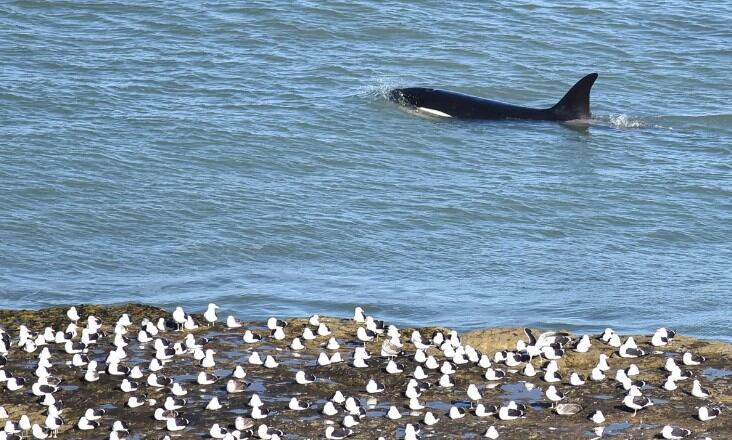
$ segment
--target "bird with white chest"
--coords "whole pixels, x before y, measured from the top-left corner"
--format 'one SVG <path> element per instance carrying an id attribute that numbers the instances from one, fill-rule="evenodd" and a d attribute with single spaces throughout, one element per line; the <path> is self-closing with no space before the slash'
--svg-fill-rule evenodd
<path id="1" fill-rule="evenodd" d="M 707 406 L 703 406 L 698 409 L 698 419 L 703 422 L 715 419 L 717 417 L 721 414 L 721 410 L 717 407 L 709 408 Z"/>
<path id="2" fill-rule="evenodd" d="M 591 346 L 591 342 L 589 336 L 587 335 L 583 335 L 579 340 L 575 346 L 573 351 L 580 353 L 584 353 L 588 352 Z"/>
<path id="3" fill-rule="evenodd" d="M 226 325 L 227 329 L 234 329 L 241 328 L 242 326 L 241 322 L 238 321 L 233 315 L 229 315 L 226 320 Z"/>
<path id="4" fill-rule="evenodd" d="M 551 383 L 561 382 L 561 375 L 559 372 L 559 368 L 557 363 L 555 360 L 551 360 L 546 364 L 544 377 L 544 381 Z"/>
<path id="5" fill-rule="evenodd" d="M 216 322 L 218 318 L 215 311 L 221 308 L 217 305 L 213 303 L 209 303 L 207 307 L 207 309 L 204 313 L 204 318 L 207 323 L 209 326 L 213 326 Z"/>
<path id="6" fill-rule="evenodd" d="M 369 380 L 366 386 L 366 392 L 370 394 L 380 393 L 384 391 L 385 387 L 383 383 L 379 383 L 377 382 L 373 379 L 369 379 Z"/>
<path id="7" fill-rule="evenodd" d="M 207 349 L 205 352 L 205 356 L 204 357 L 200 362 L 200 366 L 204 368 L 209 369 L 214 368 L 216 364 L 214 358 L 215 351 L 211 349 Z"/>
<path id="8" fill-rule="evenodd" d="M 178 306 L 179 307 L 176 307 L 172 315 L 174 321 L 177 325 L 177 330 L 181 330 L 186 322 L 186 315 L 182 307 Z"/>
<path id="9" fill-rule="evenodd" d="M 653 402 L 648 398 L 644 396 L 640 395 L 636 395 L 636 393 L 628 393 L 623 400 L 623 404 L 628 408 L 634 411 L 633 416 L 637 415 L 637 411 L 644 409 L 648 407 L 653 406 Z"/>
<path id="10" fill-rule="evenodd" d="M 585 384 L 586 383 L 582 376 L 581 376 L 576 372 L 572 372 L 570 376 L 569 382 L 571 386 L 580 386 Z"/>
<path id="11" fill-rule="evenodd" d="M 624 358 L 635 358 L 645 356 L 647 353 L 643 350 L 639 348 L 632 337 L 628 337 L 625 343 L 620 346 L 618 351 L 620 356 Z"/>
<path id="12" fill-rule="evenodd" d="M 706 389 L 702 387 L 699 381 L 699 380 L 694 379 L 692 389 L 690 394 L 695 397 L 703 399 L 710 397 L 711 393 Z"/>
<path id="13" fill-rule="evenodd" d="M 662 428 L 661 434 L 661 438 L 669 440 L 679 440 L 691 436 L 691 430 L 674 426 L 667 425 Z"/>
<path id="14" fill-rule="evenodd" d="M 498 413 L 498 418 L 501 420 L 514 420 L 518 418 L 524 417 L 526 413 L 526 405 L 520 405 L 513 401 L 510 401 L 508 405 L 500 407 Z"/>
<path id="15" fill-rule="evenodd" d="M 672 330 L 665 328 L 658 328 L 654 333 L 651 339 L 651 345 L 655 347 L 659 347 L 663 346 L 668 345 L 675 336 L 676 332 Z"/>
<path id="16" fill-rule="evenodd" d="M 545 393 L 547 397 L 552 403 L 552 405 L 556 405 L 559 402 L 567 397 L 567 395 L 559 390 L 553 385 L 552 385 L 547 388 Z"/>
<path id="17" fill-rule="evenodd" d="M 77 324 L 80 319 L 80 317 L 76 308 L 72 306 L 67 310 L 66 314 L 70 321 Z"/>
<path id="18" fill-rule="evenodd" d="M 706 360 L 706 358 L 700 355 L 694 354 L 690 352 L 685 352 L 682 358 L 682 363 L 687 366 L 697 366 L 703 364 Z"/>
<path id="19" fill-rule="evenodd" d="M 479 390 L 476 385 L 471 383 L 468 387 L 466 391 L 467 395 L 471 402 L 471 408 L 472 408 L 475 402 L 481 400 L 482 396 Z"/>

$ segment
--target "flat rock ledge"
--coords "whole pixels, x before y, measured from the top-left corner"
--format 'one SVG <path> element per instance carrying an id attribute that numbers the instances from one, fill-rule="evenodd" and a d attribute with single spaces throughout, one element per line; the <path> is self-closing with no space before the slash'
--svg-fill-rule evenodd
<path id="1" fill-rule="evenodd" d="M 64 425 L 58 430 L 58 438 L 83 439 L 107 438 L 114 420 L 128 421 L 131 439 L 190 438 L 209 438 L 211 425 L 232 426 L 236 417 L 250 416 L 249 398 L 256 392 L 270 412 L 268 418 L 254 422 L 282 430 L 286 439 L 322 439 L 329 424 L 340 425 L 344 412 L 330 418 L 320 413 L 326 401 L 338 390 L 361 401 L 367 413 L 349 439 L 403 438 L 406 424 L 420 424 L 420 438 L 450 439 L 482 437 L 490 425 L 495 427 L 501 439 L 596 439 L 595 427 L 604 426 L 603 438 L 634 439 L 659 438 L 664 424 L 690 429 L 692 438 L 732 439 L 732 412 L 727 408 L 732 401 L 732 345 L 723 342 L 700 340 L 679 335 L 666 347 L 651 347 L 649 334 L 634 337 L 639 346 L 652 354 L 634 359 L 621 358 L 615 349 L 601 342 L 596 335 L 591 335 L 592 347 L 586 354 L 568 350 L 558 362 L 563 381 L 553 385 L 570 395 L 565 402 L 580 405 L 580 411 L 573 415 L 558 415 L 544 393 L 550 384 L 543 381 L 540 358 L 531 360 L 539 375 L 527 378 L 520 373 L 522 366 L 493 365 L 509 372 L 503 380 L 489 381 L 484 378 L 485 369 L 471 363 L 457 366 L 452 389 L 436 385 L 441 373 L 427 370 L 432 386 L 418 398 L 427 408 L 412 412 L 404 395 L 409 374 L 419 364 L 411 358 L 416 349 L 409 340 L 413 328 L 400 328 L 404 353 L 395 359 L 406 368 L 404 374 L 387 374 L 384 369 L 389 359 L 379 357 L 383 339 L 365 344 L 372 354 L 366 369 L 351 366 L 353 348 L 364 345 L 355 338 L 358 323 L 350 319 L 320 317 L 333 333 L 304 343 L 305 349 L 294 351 L 288 344 L 308 326 L 308 318 L 289 319 L 283 341 L 273 339 L 264 322 L 244 322 L 240 329 L 226 329 L 222 315 L 213 327 L 204 326 L 202 315 L 192 315 L 201 327 L 192 331 L 163 331 L 159 336 L 178 343 L 189 333 L 211 340 L 205 347 L 215 350 L 216 367 L 206 371 L 221 377 L 215 384 L 203 386 L 196 383 L 197 372 L 204 370 L 190 354 L 177 356 L 157 373 L 172 378 L 188 390 L 186 406 L 178 411 L 191 422 L 183 431 L 168 432 L 164 422 L 154 420 L 151 413 L 171 394 L 168 388 L 150 387 L 142 377 L 137 394 L 158 403 L 131 409 L 124 405 L 131 394 L 120 390 L 121 378 L 102 374 L 99 381 L 88 383 L 82 380 L 86 367 L 72 367 L 62 344 L 47 344 L 52 355 L 50 373 L 63 380 L 54 398 L 63 402 Z M 11 391 L 0 381 L 0 403 L 9 419 L 0 419 L 0 430 L 8 420 L 16 421 L 25 413 L 33 423 L 45 424 L 44 407 L 31 392 L 40 347 L 31 354 L 17 347 L 18 327 L 22 324 L 41 334 L 47 326 L 59 331 L 67 328 L 66 306 L 37 310 L 0 310 L 0 327 L 13 339 L 3 370 L 29 382 L 21 390 Z M 160 318 L 170 318 L 172 311 L 136 304 L 117 306 L 76 305 L 83 326 L 89 314 L 101 319 L 104 337 L 89 347 L 88 358 L 98 361 L 102 372 L 107 352 L 112 349 L 115 322 L 126 312 L 132 321 L 127 334 L 131 339 L 123 365 L 140 366 L 146 377 L 153 352 L 152 343 L 140 344 L 136 339 L 143 317 L 156 322 Z M 517 340 L 526 338 L 521 328 L 492 328 L 461 333 L 461 342 L 491 356 L 499 350 L 515 350 Z M 635 415 L 621 404 L 625 391 L 614 380 L 616 370 L 635 363 L 641 372 L 636 378 L 648 382 L 642 391 L 655 404 Z M 469 383 L 477 385 L 485 405 L 505 405 L 511 400 L 528 405 L 527 416 L 506 422 L 494 416 L 476 417 L 465 392 Z M 701 366 L 686 367 L 694 376 L 678 383 L 678 390 L 666 391 L 662 386 L 667 374 L 663 367 L 669 356 L 679 364 L 686 350 L 707 357 Z M 608 355 L 611 369 L 606 380 L 572 388 L 567 381 L 573 370 L 586 377 L 597 363 L 600 353 Z M 87 408 L 103 408 L 107 411 L 94 431 L 81 431 L 74 427 Z M 249 387 L 243 393 L 229 394 L 225 385 L 236 364 L 244 367 Z M 275 355 L 280 364 L 273 369 L 247 364 L 251 352 Z M 698 406 L 721 407 L 721 416 L 705 423 L 696 418 Z M 315 360 L 322 350 L 330 355 L 340 350 L 344 362 L 318 367 Z M 692 380 L 697 378 L 712 395 L 705 400 L 690 395 Z M 294 379 L 298 369 L 317 376 L 316 382 L 299 386 Z M 289 410 L 288 403 L 293 396 L 313 403 L 304 411 Z M 266 336 L 260 343 L 248 344 L 241 339 L 247 329 Z M 384 392 L 367 394 L 365 387 L 370 378 L 384 384 Z M 465 418 L 450 420 L 446 414 L 452 405 L 466 409 Z M 588 419 L 588 415 L 598 409 L 606 416 L 605 422 L 598 426 Z M 421 424 L 427 410 L 441 419 L 433 427 Z M 213 396 L 217 396 L 224 407 L 216 411 L 204 409 Z M 418 329 L 426 339 L 438 330 L 448 333 L 449 329 L 428 327 Z M 384 416 L 393 404 L 403 416 L 395 421 Z M 339 350 L 326 350 L 325 343 L 333 336 L 341 346 Z M 442 352 L 432 347 L 428 352 L 443 362 Z"/>

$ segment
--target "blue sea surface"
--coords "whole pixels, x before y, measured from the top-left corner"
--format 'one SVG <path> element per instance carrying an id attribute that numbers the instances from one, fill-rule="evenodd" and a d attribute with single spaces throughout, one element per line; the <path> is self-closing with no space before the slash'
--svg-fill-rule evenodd
<path id="1" fill-rule="evenodd" d="M 609 326 L 626 333 L 648 333 L 659 326 L 670 326 L 687 335 L 732 340 L 732 4 L 728 2 L 592 2 L 571 6 L 564 2 L 318 1 L 177 2 L 171 1 L 3 1 L 0 15 L 0 308 L 36 308 L 60 304 L 141 302 L 199 312 L 210 301 L 243 319 L 313 314 L 349 316 L 355 306 L 401 325 L 441 324 L 461 329 L 523 325 L 597 332 Z M 528 106 L 552 106 L 582 75 L 599 72 L 592 94 L 593 119 L 586 127 L 549 122 L 455 120 L 414 114 L 385 99 L 391 87 L 431 86 Z"/>

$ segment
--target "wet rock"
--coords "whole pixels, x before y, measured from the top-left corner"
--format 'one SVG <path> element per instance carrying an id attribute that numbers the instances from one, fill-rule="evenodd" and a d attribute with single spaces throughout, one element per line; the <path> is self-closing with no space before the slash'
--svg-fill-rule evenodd
<path id="1" fill-rule="evenodd" d="M 542 359 L 530 360 L 538 373 L 534 378 L 520 375 L 520 367 L 493 365 L 509 372 L 506 378 L 491 383 L 484 378 L 485 369 L 472 364 L 459 365 L 452 376 L 455 386 L 449 389 L 435 385 L 441 374 L 428 370 L 431 386 L 418 398 L 427 408 L 412 412 L 405 395 L 407 375 L 418 365 L 412 358 L 415 348 L 408 340 L 413 329 L 400 329 L 405 353 L 393 359 L 406 367 L 403 374 L 391 375 L 384 372 L 389 359 L 378 356 L 383 338 L 365 344 L 372 354 L 365 369 L 351 366 L 353 348 L 364 345 L 355 338 L 357 324 L 351 320 L 321 317 L 334 334 L 303 342 L 305 349 L 297 351 L 288 348 L 291 340 L 309 326 L 307 319 L 290 319 L 282 341 L 270 337 L 265 322 L 244 322 L 240 329 L 228 330 L 219 323 L 212 327 L 202 326 L 194 331 L 196 338 L 209 338 L 206 348 L 214 349 L 216 366 L 208 371 L 221 377 L 215 384 L 202 386 L 195 383 L 198 372 L 204 370 L 189 352 L 176 357 L 158 373 L 170 377 L 187 389 L 187 405 L 178 411 L 191 423 L 177 434 L 184 438 L 208 438 L 212 424 L 231 425 L 237 416 L 250 416 L 249 398 L 256 392 L 271 413 L 259 422 L 283 430 L 287 439 L 323 438 L 327 423 L 340 423 L 344 413 L 329 418 L 320 413 L 324 404 L 337 390 L 361 400 L 367 415 L 354 429 L 353 438 L 401 438 L 407 423 L 420 423 L 428 410 L 442 420 L 433 426 L 422 426 L 422 438 L 459 438 L 480 436 L 493 424 L 503 439 L 565 439 L 593 438 L 595 425 L 586 416 L 599 408 L 606 416 L 604 435 L 635 439 L 654 438 L 667 423 L 692 429 L 697 437 L 725 438 L 732 428 L 725 406 L 720 417 L 704 423 L 695 418 L 698 405 L 728 405 L 732 399 L 732 345 L 677 336 L 670 345 L 659 349 L 649 346 L 650 336 L 635 336 L 636 342 L 651 354 L 637 359 L 621 358 L 616 350 L 593 337 L 590 352 L 578 354 L 570 349 L 558 362 L 563 380 L 555 386 L 570 395 L 555 409 L 544 393 L 549 384 L 543 381 Z M 127 420 L 134 438 L 161 438 L 166 432 L 165 423 L 152 419 L 152 413 L 170 393 L 169 387 L 155 388 L 142 379 L 137 394 L 158 402 L 133 409 L 124 406 L 129 394 L 120 391 L 121 378 L 102 374 L 99 382 L 83 382 L 84 368 L 67 365 L 72 356 L 65 354 L 61 345 L 51 344 L 51 374 L 64 380 L 54 398 L 63 401 L 66 423 L 59 431 L 59 438 L 97 439 L 106 437 L 114 420 Z M 88 356 L 102 365 L 113 340 L 114 325 L 122 313 L 129 313 L 132 322 L 127 335 L 132 338 L 124 365 L 141 367 L 146 377 L 153 352 L 152 343 L 140 344 L 135 339 L 141 320 L 169 317 L 171 312 L 148 306 L 131 304 L 119 306 L 77 305 L 83 324 L 90 313 L 101 319 L 106 336 L 90 348 Z M 30 392 L 39 351 L 27 353 L 12 345 L 4 370 L 30 381 L 22 390 L 10 392 L 0 383 L 0 404 L 8 413 L 9 419 L 17 421 L 24 413 L 35 423 L 44 423 L 43 407 Z M 39 333 L 48 325 L 59 331 L 67 327 L 66 306 L 35 311 L 0 310 L 0 326 L 17 341 L 18 326 L 22 324 Z M 687 350 L 708 357 L 703 366 L 687 367 L 713 395 L 708 401 L 690 397 L 691 379 L 678 382 L 679 388 L 671 393 L 662 388 L 666 373 L 663 367 L 668 356 L 679 362 Z M 518 339 L 526 339 L 522 329 L 485 329 L 461 334 L 461 341 L 491 356 L 498 350 L 515 350 Z M 632 364 L 637 365 L 641 373 L 636 377 L 649 383 L 642 390 L 655 404 L 634 416 L 621 403 L 625 392 L 614 380 L 616 370 Z M 505 405 L 511 400 L 528 405 L 526 417 L 504 422 L 493 416 L 475 417 L 465 391 L 469 384 L 477 384 L 484 404 Z M 608 379 L 572 388 L 568 383 L 570 370 L 587 376 L 602 352 L 609 357 Z M 87 408 L 106 408 L 107 412 L 96 431 L 78 431 L 72 427 Z M 224 388 L 234 366 L 243 365 L 250 385 L 244 393 L 228 394 Z M 332 335 L 339 343 L 343 362 L 320 367 L 315 363 L 319 352 L 334 353 L 324 346 Z M 246 364 L 251 352 L 276 356 L 280 364 L 273 369 Z M 244 344 L 242 336 L 247 328 L 265 336 L 262 343 Z M 299 369 L 318 378 L 313 384 L 297 385 L 294 376 Z M 311 407 L 301 412 L 287 407 L 291 397 L 312 402 Z M 446 415 L 452 405 L 468 409 L 466 417 L 450 421 Z M 181 342 L 189 331 L 166 331 L 160 335 L 174 342 Z M 368 394 L 365 387 L 370 378 L 384 384 L 384 392 Z M 393 421 L 384 416 L 393 404 L 400 410 L 403 418 Z M 204 409 L 215 395 L 223 406 L 218 412 Z M 435 331 L 449 329 L 423 328 L 421 334 L 427 338 Z M 433 347 L 427 351 L 443 362 L 441 352 Z M 202 323 L 201 315 L 193 315 Z"/>

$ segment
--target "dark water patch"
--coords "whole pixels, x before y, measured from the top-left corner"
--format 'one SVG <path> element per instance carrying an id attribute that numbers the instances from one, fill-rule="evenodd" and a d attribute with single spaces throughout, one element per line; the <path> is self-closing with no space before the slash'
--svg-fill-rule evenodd
<path id="1" fill-rule="evenodd" d="M 535 401 L 544 399 L 544 394 L 542 389 L 529 383 L 529 387 L 527 387 L 527 383 L 511 383 L 501 385 L 501 390 L 505 392 L 499 397 L 506 401 Z"/>
<path id="2" fill-rule="evenodd" d="M 708 367 L 703 370 L 702 374 L 707 378 L 713 380 L 722 379 L 727 377 L 732 376 L 732 370 L 718 368 Z"/>
<path id="3" fill-rule="evenodd" d="M 622 435 L 624 431 L 626 431 L 634 425 L 628 422 L 616 422 L 606 426 L 604 432 L 605 435 L 613 436 Z"/>

